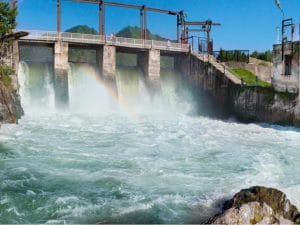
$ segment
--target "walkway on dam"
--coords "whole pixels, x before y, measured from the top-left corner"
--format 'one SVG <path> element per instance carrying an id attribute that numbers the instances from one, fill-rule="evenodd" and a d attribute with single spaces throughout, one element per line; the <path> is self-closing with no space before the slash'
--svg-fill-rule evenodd
<path id="1" fill-rule="evenodd" d="M 206 54 L 202 54 L 192 53 L 195 57 L 204 62 L 208 62 L 209 63 L 213 66 L 218 70 L 224 74 L 227 78 L 235 84 L 241 84 L 241 79 L 240 79 L 233 74 L 232 73 L 228 67 L 225 64 L 218 62 L 214 56 Z"/>
<path id="2" fill-rule="evenodd" d="M 189 52 L 189 45 L 187 44 L 168 41 L 164 41 L 148 40 L 129 38 L 119 37 L 100 35 L 86 34 L 76 33 L 62 32 L 60 33 L 53 31 L 24 30 L 30 34 L 20 39 L 31 42 L 56 42 L 60 41 L 72 43 L 86 44 L 109 45 L 124 47 L 132 48 L 149 49 L 163 50 L 167 51 L 184 52 Z"/>

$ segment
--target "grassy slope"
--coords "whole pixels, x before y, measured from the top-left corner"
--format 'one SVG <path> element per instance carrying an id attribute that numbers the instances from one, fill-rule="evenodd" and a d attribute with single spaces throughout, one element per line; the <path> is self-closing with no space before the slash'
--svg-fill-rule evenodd
<path id="1" fill-rule="evenodd" d="M 241 79 L 243 79 L 246 84 L 249 85 L 256 85 L 256 75 L 251 72 L 248 70 L 240 68 L 232 68 L 231 71 L 234 75 Z M 258 86 L 267 87 L 271 87 L 271 84 L 267 82 L 260 80 L 258 80 Z"/>

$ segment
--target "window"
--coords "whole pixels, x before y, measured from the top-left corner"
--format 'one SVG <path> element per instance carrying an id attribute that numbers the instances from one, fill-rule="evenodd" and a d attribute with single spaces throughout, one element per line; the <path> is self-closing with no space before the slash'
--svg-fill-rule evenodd
<path id="1" fill-rule="evenodd" d="M 284 75 L 291 75 L 292 69 L 292 56 L 290 55 L 285 55 L 284 62 Z"/>

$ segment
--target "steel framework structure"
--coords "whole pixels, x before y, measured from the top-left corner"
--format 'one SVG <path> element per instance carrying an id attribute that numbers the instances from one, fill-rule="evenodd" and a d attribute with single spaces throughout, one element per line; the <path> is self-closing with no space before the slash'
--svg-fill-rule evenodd
<path id="1" fill-rule="evenodd" d="M 152 12 L 170 15 L 177 17 L 177 42 L 187 43 L 189 36 L 189 32 L 205 32 L 207 39 L 207 47 L 209 50 L 210 40 L 210 34 L 212 26 L 219 26 L 219 23 L 214 23 L 210 20 L 205 21 L 201 22 L 190 22 L 185 20 L 186 16 L 183 11 L 177 11 L 155 8 L 144 5 L 141 6 L 137 5 L 122 3 L 105 1 L 103 0 L 56 0 L 57 4 L 57 33 L 60 34 L 61 32 L 61 2 L 63 1 L 78 2 L 95 4 L 99 5 L 99 35 L 101 36 L 105 35 L 105 10 L 106 6 L 119 7 L 123 8 L 127 8 L 139 10 L 140 14 L 139 13 L 140 19 L 140 38 L 147 41 L 147 13 Z M 188 26 L 200 26 L 201 29 L 189 29 Z M 11 0 L 12 7 L 15 7 L 16 0 Z"/>

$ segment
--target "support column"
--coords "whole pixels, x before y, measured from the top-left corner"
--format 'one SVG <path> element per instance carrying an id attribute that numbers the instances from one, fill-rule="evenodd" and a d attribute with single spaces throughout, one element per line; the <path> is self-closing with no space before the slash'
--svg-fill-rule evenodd
<path id="1" fill-rule="evenodd" d="M 69 68 L 68 61 L 68 43 L 66 42 L 60 42 L 60 41 L 55 43 L 54 54 L 54 60 L 55 82 L 55 94 L 56 106 L 59 108 L 65 108 L 68 104 L 69 100 L 68 83 L 68 72 Z"/>
<path id="2" fill-rule="evenodd" d="M 103 54 L 102 61 L 103 59 L 102 68 L 103 68 L 102 73 L 104 79 L 107 80 L 111 81 L 115 81 L 116 65 L 116 47 L 114 46 L 103 46 Z"/>
<path id="3" fill-rule="evenodd" d="M 155 92 L 159 90 L 160 90 L 160 50 L 157 50 L 151 49 L 147 52 L 143 52 L 138 55 L 138 64 L 144 73 L 145 74 L 148 87 L 151 92 Z"/>
<path id="4" fill-rule="evenodd" d="M 102 78 L 104 82 L 111 91 L 113 95 L 117 96 L 116 76 L 116 47 L 114 46 L 109 46 L 105 45 L 104 44 L 103 49 L 101 56 L 98 58 L 103 62 L 101 63 L 100 61 L 100 69 L 102 72 Z"/>

